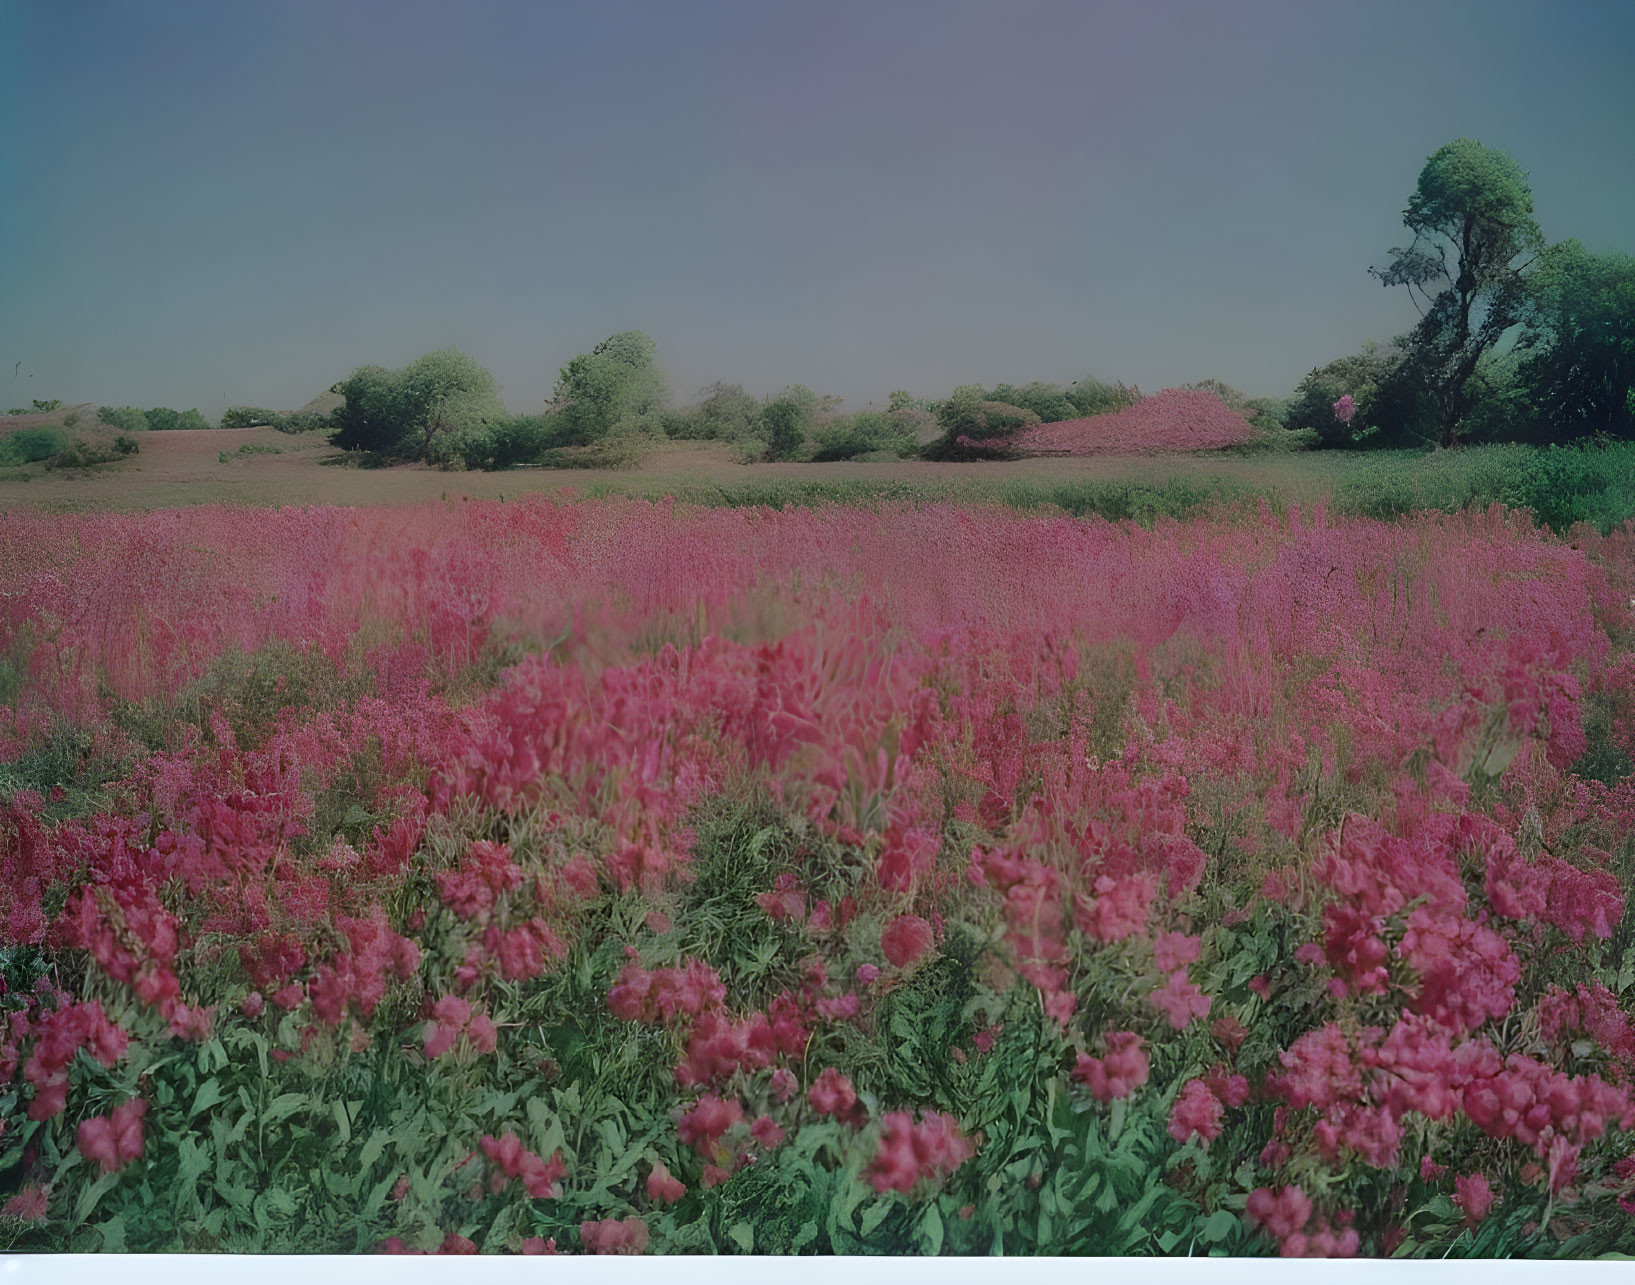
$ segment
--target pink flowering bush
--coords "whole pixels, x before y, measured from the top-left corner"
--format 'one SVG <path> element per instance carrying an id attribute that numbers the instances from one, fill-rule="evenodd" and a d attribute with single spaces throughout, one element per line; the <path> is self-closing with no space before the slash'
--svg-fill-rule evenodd
<path id="1" fill-rule="evenodd" d="M 1555 537 L 1501 511 L 1378 522 L 1263 510 L 1142 528 L 945 506 L 756 510 L 538 498 L 410 508 L 0 517 L 0 650 L 22 683 L 0 713 L 0 765 L 67 744 L 74 778 L 0 795 L 0 1220 L 23 1248 L 411 1253 L 898 1252 L 1587 1255 L 1635 1247 L 1635 972 L 1628 962 L 1635 778 L 1597 768 L 1635 741 L 1635 531 Z M 1167 394 L 1093 422 L 1102 439 L 1028 429 L 1041 450 L 1227 444 L 1216 412 Z"/>
<path id="2" fill-rule="evenodd" d="M 1118 411 L 1067 421 L 1023 427 L 1001 440 L 989 439 L 978 443 L 964 438 L 961 444 L 1024 455 L 1068 455 L 1133 454 L 1217 450 L 1246 443 L 1254 438 L 1254 429 L 1208 390 L 1165 389 Z"/>

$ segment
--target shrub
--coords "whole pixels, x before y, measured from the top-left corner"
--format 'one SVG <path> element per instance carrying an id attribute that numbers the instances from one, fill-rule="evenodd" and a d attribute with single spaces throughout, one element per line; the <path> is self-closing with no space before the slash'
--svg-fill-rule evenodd
<path id="1" fill-rule="evenodd" d="M 91 469 L 116 462 L 136 453 L 138 448 L 135 439 L 120 434 L 111 445 L 103 446 L 77 439 L 69 442 L 43 462 L 48 470 Z"/>
<path id="2" fill-rule="evenodd" d="M 48 426 L 17 430 L 0 438 L 0 464 L 11 465 L 21 465 L 43 461 L 65 450 L 69 446 L 68 438 L 61 430 Z"/>
<path id="3" fill-rule="evenodd" d="M 760 427 L 761 408 L 757 400 L 739 385 L 717 382 L 701 390 L 690 411 L 676 413 L 666 421 L 666 431 L 671 437 L 735 442 L 755 435 Z"/>
<path id="4" fill-rule="evenodd" d="M 276 417 L 275 412 L 253 407 L 229 407 L 222 415 L 220 423 L 221 428 L 241 428 L 271 425 Z"/>
<path id="5" fill-rule="evenodd" d="M 136 432 L 147 431 L 150 427 L 145 413 L 136 407 L 127 406 L 123 407 L 99 407 L 98 416 L 101 422 L 127 432 Z"/>
<path id="6" fill-rule="evenodd" d="M 65 418 L 63 422 L 65 428 L 72 428 L 78 425 L 80 421 L 80 415 L 77 411 L 69 413 Z"/>
<path id="7" fill-rule="evenodd" d="M 145 413 L 146 426 L 151 431 L 200 430 L 210 428 L 209 424 L 196 409 L 181 411 L 161 407 L 152 409 Z"/>
<path id="8" fill-rule="evenodd" d="M 1137 387 L 1123 385 L 1121 381 L 1107 383 L 1092 376 L 1088 376 L 1073 384 L 1065 395 L 1072 405 L 1076 414 L 1082 417 L 1116 412 L 1131 407 L 1141 400 L 1142 395 Z"/>
<path id="9" fill-rule="evenodd" d="M 913 455 L 917 451 L 916 426 L 903 412 L 863 412 L 839 416 L 814 430 L 813 460 L 836 461 L 871 456 L 883 459 L 896 459 Z"/>

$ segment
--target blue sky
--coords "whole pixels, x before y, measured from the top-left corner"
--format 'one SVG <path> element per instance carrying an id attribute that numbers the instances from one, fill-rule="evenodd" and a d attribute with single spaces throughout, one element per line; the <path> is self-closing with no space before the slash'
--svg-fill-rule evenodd
<path id="1" fill-rule="evenodd" d="M 1410 328 L 1412 304 L 1365 275 L 1404 237 L 1399 216 L 1428 153 L 1459 135 L 1506 149 L 1529 171 L 1545 235 L 1635 253 L 1635 3 L 1178 2 L 697 0 L 431 4 L 391 0 L 224 4 L 216 0 L 0 0 L 0 376 L 10 397 L 198 407 L 213 418 L 228 403 L 294 408 L 361 363 L 395 364 L 455 343 L 493 370 L 512 409 L 538 410 L 564 362 L 614 331 L 651 333 L 678 399 L 718 377 L 766 394 L 797 380 L 860 407 L 898 387 L 934 397 L 962 382 L 1117 377 L 1149 389 L 1213 376 L 1255 394 L 1284 394 L 1312 365 Z"/>

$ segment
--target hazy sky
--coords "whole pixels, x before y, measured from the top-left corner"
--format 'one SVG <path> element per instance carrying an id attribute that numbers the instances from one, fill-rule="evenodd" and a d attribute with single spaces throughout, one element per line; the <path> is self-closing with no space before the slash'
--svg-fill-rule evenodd
<path id="1" fill-rule="evenodd" d="M 562 364 L 615 330 L 646 329 L 680 398 L 721 377 L 763 394 L 796 380 L 860 406 L 900 386 L 930 397 L 966 381 L 1120 378 L 1148 389 L 1215 376 L 1253 393 L 1284 394 L 1312 365 L 1410 328 L 1412 304 L 1365 275 L 1403 236 L 1399 215 L 1429 152 L 1461 134 L 1510 151 L 1530 174 L 1545 235 L 1635 252 L 1635 2 L 1209 2 L 713 0 L 410 3 L 405 0 L 0 0 L 0 383 L 0 408 L 39 397 L 199 408 L 214 418 L 226 402 L 292 409 L 361 363 L 396 364 L 455 343 L 493 370 L 512 409 L 538 409 Z"/>

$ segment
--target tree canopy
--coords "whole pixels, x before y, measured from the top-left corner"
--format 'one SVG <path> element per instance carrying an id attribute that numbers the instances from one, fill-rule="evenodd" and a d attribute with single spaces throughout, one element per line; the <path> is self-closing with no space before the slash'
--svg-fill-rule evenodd
<path id="1" fill-rule="evenodd" d="M 1508 154 L 1463 137 L 1441 147 L 1426 161 L 1402 218 L 1414 238 L 1408 246 L 1391 248 L 1392 260 L 1385 269 L 1369 269 L 1385 286 L 1405 285 L 1422 318 L 1405 342 L 1406 369 L 1435 404 L 1442 445 L 1456 444 L 1477 395 L 1472 382 L 1482 359 L 1521 318 L 1525 299 L 1524 273 L 1543 248 L 1543 237 L 1533 216 L 1532 194 L 1524 173 Z"/>

